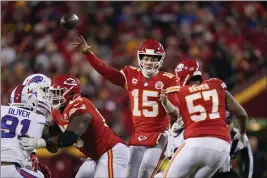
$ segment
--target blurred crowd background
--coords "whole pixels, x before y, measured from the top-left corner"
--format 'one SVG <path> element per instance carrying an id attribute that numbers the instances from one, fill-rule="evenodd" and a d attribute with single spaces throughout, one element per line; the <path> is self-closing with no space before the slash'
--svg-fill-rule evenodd
<path id="1" fill-rule="evenodd" d="M 173 73 L 176 64 L 183 59 L 195 59 L 199 61 L 206 77 L 218 77 L 226 83 L 230 91 L 237 88 L 253 77 L 262 74 L 266 66 L 267 56 L 267 5 L 263 2 L 150 2 L 113 2 L 109 1 L 87 2 L 49 2 L 29 1 L 7 2 L 1 1 L 1 104 L 7 106 L 12 90 L 29 75 L 35 73 L 42 73 L 50 77 L 63 73 L 67 73 L 78 77 L 81 82 L 83 95 L 91 99 L 106 119 L 113 130 L 126 140 L 132 132 L 131 112 L 129 108 L 128 93 L 122 88 L 116 87 L 97 73 L 84 58 L 82 54 L 73 49 L 72 43 L 78 35 L 83 35 L 92 47 L 92 51 L 107 64 L 115 68 L 120 69 L 127 65 L 137 66 L 136 50 L 144 39 L 151 38 L 158 40 L 164 45 L 166 56 L 162 70 Z M 52 170 L 54 177 L 73 177 L 81 163 L 79 159 L 73 157 L 68 154 L 64 153 L 57 156 L 43 159 Z M 255 145 L 254 152 L 260 158 L 255 160 L 255 178 L 263 177 L 266 169 L 264 150 L 266 146 L 258 147 L 258 137 L 253 137 Z M 60 17 L 67 13 L 76 13 L 80 20 L 78 27 L 74 30 L 68 31 L 60 27 L 59 22 Z"/>

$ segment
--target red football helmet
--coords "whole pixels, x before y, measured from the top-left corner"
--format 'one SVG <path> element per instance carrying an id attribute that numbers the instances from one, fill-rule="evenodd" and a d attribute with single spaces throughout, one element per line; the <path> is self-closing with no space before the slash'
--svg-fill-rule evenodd
<path id="1" fill-rule="evenodd" d="M 158 72 L 163 63 L 163 60 L 165 56 L 165 51 L 161 43 L 156 40 L 149 39 L 149 40 L 144 41 L 140 47 L 137 52 L 138 60 L 139 65 L 142 71 L 143 72 L 149 75 Z M 159 56 L 159 60 L 156 62 L 151 62 L 153 63 L 153 67 L 150 69 L 146 69 L 144 66 L 144 61 L 142 61 L 143 56 Z"/>
<path id="2" fill-rule="evenodd" d="M 178 79 L 180 81 L 180 85 L 183 86 L 187 84 L 190 79 L 194 76 L 200 75 L 201 76 L 202 74 L 200 70 L 199 63 L 197 61 L 193 60 L 182 60 L 177 66 L 175 69 L 175 72 Z"/>
<path id="3" fill-rule="evenodd" d="M 52 79 L 51 87 L 49 89 L 49 98 L 50 98 L 52 102 L 52 106 L 54 109 L 58 109 L 63 106 L 65 105 L 71 100 L 81 95 L 81 91 L 80 82 L 76 77 L 68 75 L 60 75 Z"/>

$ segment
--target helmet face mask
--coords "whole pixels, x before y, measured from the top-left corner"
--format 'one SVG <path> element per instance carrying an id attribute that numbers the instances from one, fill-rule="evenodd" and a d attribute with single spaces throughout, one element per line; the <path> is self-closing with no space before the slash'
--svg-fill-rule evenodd
<path id="1" fill-rule="evenodd" d="M 78 79 L 75 77 L 68 75 L 59 75 L 53 79 L 51 86 L 48 90 L 49 95 L 49 99 L 51 102 L 53 108 L 55 109 L 59 109 L 66 105 L 71 100 L 81 95 L 80 83 Z"/>
<path id="2" fill-rule="evenodd" d="M 142 72 L 144 72 L 147 76 L 151 76 L 157 73 L 161 67 L 163 63 L 163 59 L 162 56 L 154 55 L 155 56 L 149 55 L 139 55 L 140 60 L 138 60 L 140 68 L 141 68 Z"/>
<path id="3" fill-rule="evenodd" d="M 149 76 L 149 77 L 154 75 L 158 72 L 162 65 L 165 57 L 165 51 L 162 45 L 158 41 L 154 40 L 147 40 L 143 42 L 141 46 L 137 52 L 138 62 L 140 68 L 142 72 L 145 76 Z M 150 62 L 149 60 L 145 60 L 143 59 L 147 59 L 150 58 Z"/>
<path id="4" fill-rule="evenodd" d="M 54 109 L 58 109 L 66 103 L 66 98 L 65 100 L 64 96 L 66 93 L 67 89 L 65 88 L 56 88 L 50 87 L 49 90 L 49 98 L 51 101 L 52 105 Z"/>

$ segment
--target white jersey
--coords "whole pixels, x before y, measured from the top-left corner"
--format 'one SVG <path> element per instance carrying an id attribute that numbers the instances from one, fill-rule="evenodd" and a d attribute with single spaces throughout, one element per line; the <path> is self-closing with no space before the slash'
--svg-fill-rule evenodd
<path id="1" fill-rule="evenodd" d="M 37 138 L 41 138 L 43 129 L 46 122 L 46 120 L 44 116 L 25 109 L 20 108 L 12 106 L 1 106 L 1 162 L 10 162 L 17 163 L 23 167 L 25 166 L 26 160 L 31 152 L 24 151 L 20 145 L 19 140 L 19 136 L 28 136 Z"/>
<path id="2" fill-rule="evenodd" d="M 178 132 L 174 132 L 170 129 L 167 131 L 166 131 L 168 135 L 168 144 L 165 152 L 165 156 L 169 158 L 171 158 L 179 146 L 182 145 L 182 144 L 184 140 L 184 130 Z"/>

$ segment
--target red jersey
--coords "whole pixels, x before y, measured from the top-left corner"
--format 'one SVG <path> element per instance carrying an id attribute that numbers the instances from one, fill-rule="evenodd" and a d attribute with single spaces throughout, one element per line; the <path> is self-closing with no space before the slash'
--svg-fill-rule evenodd
<path id="1" fill-rule="evenodd" d="M 208 137 L 206 136 L 216 137 L 224 140 L 230 143 L 231 139 L 230 134 L 226 126 L 226 102 L 225 93 L 226 85 L 220 80 L 216 78 L 203 81 L 201 84 L 197 84 L 189 86 L 185 86 L 181 87 L 178 93 L 178 98 L 180 103 L 179 109 L 184 122 L 185 128 L 184 135 L 185 139 L 195 137 Z"/>
<path id="2" fill-rule="evenodd" d="M 157 144 L 157 140 L 160 134 L 167 130 L 170 122 L 168 117 L 166 117 L 166 112 L 159 100 L 159 94 L 162 89 L 166 89 L 168 93 L 174 92 L 172 97 L 169 93 L 169 100 L 175 105 L 178 105 L 178 101 L 175 92 L 177 92 L 179 88 L 177 86 L 176 77 L 170 73 L 164 72 L 160 72 L 156 75 L 149 79 L 146 79 L 143 75 L 140 69 L 131 66 L 127 66 L 120 71 L 124 76 L 126 81 L 125 83 L 125 87 L 128 91 L 131 103 L 132 114 L 132 118 L 134 126 L 135 131 L 131 138 L 129 143 L 130 145 L 153 146 Z M 176 99 L 172 99 L 173 95 Z"/>
<path id="3" fill-rule="evenodd" d="M 65 122 L 69 122 L 69 119 L 73 116 L 78 115 L 83 113 L 87 113 L 91 115 L 92 116 L 92 120 L 86 132 L 82 135 L 74 146 L 75 146 L 81 150 L 84 154 L 94 160 L 98 160 L 101 156 L 103 154 L 108 150 L 118 143 L 122 143 L 125 144 L 122 139 L 113 133 L 113 132 L 108 126 L 105 122 L 105 120 L 94 105 L 87 98 L 83 97 L 79 97 L 74 100 L 70 102 L 69 103 L 64 110 L 62 115 Z"/>

